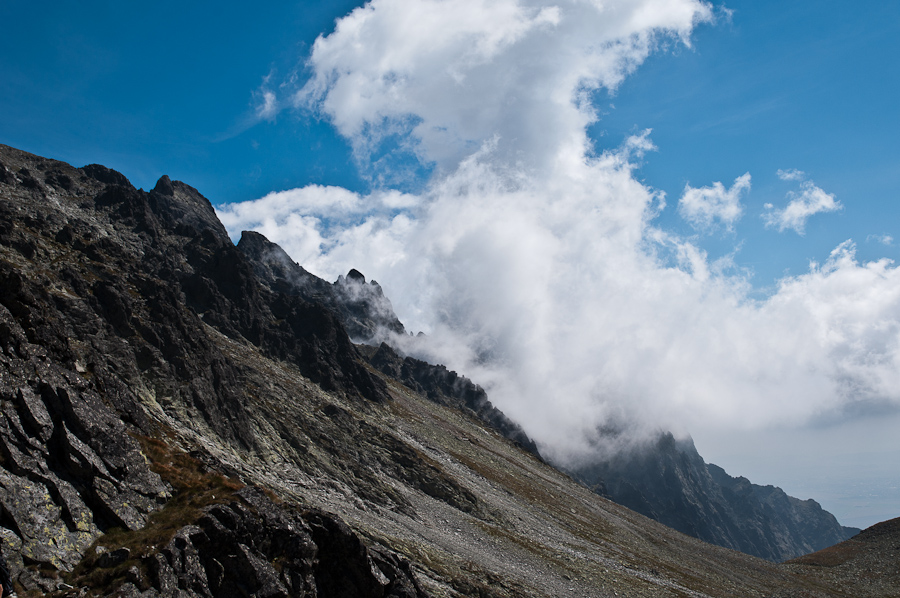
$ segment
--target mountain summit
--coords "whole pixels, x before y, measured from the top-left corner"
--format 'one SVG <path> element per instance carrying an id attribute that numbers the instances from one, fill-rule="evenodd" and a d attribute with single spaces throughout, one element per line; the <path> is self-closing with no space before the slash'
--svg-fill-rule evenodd
<path id="1" fill-rule="evenodd" d="M 80 169 L 0 145 L 0 535 L 18 592 L 23 595 L 156 597 L 305 597 L 736 596 L 844 596 L 841 588 L 783 566 L 696 540 L 603 498 L 542 461 L 512 422 L 504 423 L 476 385 L 453 372 L 400 355 L 385 345 L 366 347 L 351 343 L 344 307 L 365 329 L 393 322 L 376 286 L 351 272 L 343 281 L 366 290 L 354 295 L 299 270 L 262 237 L 247 233 L 238 248 L 230 241 L 208 200 L 190 186 L 163 176 L 151 192 L 135 189 L 122 174 L 95 164 Z"/>

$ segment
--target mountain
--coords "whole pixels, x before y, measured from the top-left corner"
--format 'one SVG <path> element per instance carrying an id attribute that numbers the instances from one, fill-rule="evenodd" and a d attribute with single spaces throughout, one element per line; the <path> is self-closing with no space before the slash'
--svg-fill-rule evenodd
<path id="1" fill-rule="evenodd" d="M 687 534 L 711 543 L 777 562 L 819 550 L 852 537 L 861 530 L 841 526 L 834 517 L 813 500 L 801 500 L 789 496 L 780 488 L 753 484 L 743 477 L 732 477 L 717 465 L 705 463 L 690 439 L 676 440 L 671 433 L 662 433 L 654 440 L 606 459 L 598 459 L 571 470 L 572 476 L 616 502 Z"/>
<path id="2" fill-rule="evenodd" d="M 252 266 L 260 281 L 274 291 L 301 298 L 327 307 L 337 315 L 351 338 L 358 342 L 372 342 L 390 333 L 405 334 L 405 328 L 397 317 L 389 300 L 375 280 L 367 283 L 363 274 L 354 269 L 350 270 L 346 277 L 342 276 L 334 283 L 330 284 L 306 271 L 303 267 L 293 261 L 281 248 L 258 233 L 244 230 L 237 246 Z"/>
<path id="3" fill-rule="evenodd" d="M 390 333 L 404 335 L 405 329 L 379 285 L 374 281 L 367 284 L 363 274 L 354 269 L 331 285 L 311 274 L 291 259 L 281 248 L 258 233 L 244 231 L 237 246 L 257 273 L 260 282 L 270 289 L 327 306 L 337 315 L 351 337 L 369 343 L 379 338 L 390 338 Z M 433 400 L 452 407 L 471 410 L 482 421 L 535 455 L 540 456 L 536 445 L 523 430 L 492 405 L 483 389 L 466 378 L 440 365 L 435 365 L 407 356 L 402 357 L 388 344 L 381 342 L 377 349 L 370 345 L 361 345 L 357 347 L 370 364 L 382 373 L 401 382 L 409 388 Z"/>
<path id="4" fill-rule="evenodd" d="M 777 562 L 815 551 L 848 539 L 861 530 L 841 526 L 836 519 L 813 500 L 801 501 L 772 486 L 757 486 L 745 478 L 733 478 L 716 465 L 705 463 L 690 440 L 679 441 L 666 432 L 655 441 L 605 460 L 599 458 L 570 471 L 573 477 L 616 502 L 689 535 L 714 544 Z M 331 285 L 296 264 L 282 249 L 258 233 L 244 231 L 238 245 L 262 282 L 269 288 L 330 307 L 353 338 L 368 343 L 406 332 L 389 302 L 376 282 L 367 283 L 363 274 L 354 269 Z M 384 341 L 378 347 L 358 346 L 373 367 L 428 398 L 459 409 L 469 409 L 486 424 L 540 458 L 537 446 L 519 427 L 491 404 L 484 390 L 455 372 L 401 354 Z"/>
<path id="5" fill-rule="evenodd" d="M 814 553 L 787 562 L 785 567 L 808 580 L 842 589 L 847 596 L 861 596 L 896 597 L 900 595 L 900 517 L 871 526 L 848 540 Z"/>
<path id="6" fill-rule="evenodd" d="M 502 423 L 489 426 L 492 412 L 476 385 L 451 372 L 380 349 L 354 346 L 342 320 L 336 286 L 314 280 L 307 296 L 260 271 L 259 264 L 231 242 L 209 202 L 191 186 L 163 177 L 150 192 L 134 188 L 122 174 L 96 164 L 78 168 L 0 145 L 0 535 L 19 593 L 26 596 L 263 597 L 761 596 L 842 596 L 841 589 L 767 561 L 698 541 L 603 498 L 542 461 Z M 354 274 L 352 284 L 365 285 L 370 298 L 343 297 L 361 324 L 383 312 L 359 311 L 379 291 Z"/>

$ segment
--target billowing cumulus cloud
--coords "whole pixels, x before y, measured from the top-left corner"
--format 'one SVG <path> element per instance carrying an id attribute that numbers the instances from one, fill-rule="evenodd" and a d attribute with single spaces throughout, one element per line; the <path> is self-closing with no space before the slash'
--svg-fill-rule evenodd
<path id="1" fill-rule="evenodd" d="M 295 97 L 295 103 L 313 107 L 329 116 L 340 132 L 351 140 L 361 160 L 378 153 L 382 141 L 399 138 L 407 151 L 447 172 L 493 137 L 497 142 L 492 159 L 512 167 L 548 169 L 582 157 L 586 140 L 585 127 L 597 118 L 589 94 L 600 87 L 614 88 L 660 44 L 678 40 L 686 42 L 695 23 L 713 18 L 710 6 L 696 0 L 615 0 L 604 2 L 566 0 L 556 3 L 518 0 L 375 0 L 339 21 L 333 34 L 316 40 L 309 63 L 315 74 Z"/>
<path id="2" fill-rule="evenodd" d="M 751 177 L 748 172 L 734 180 L 733 185 L 727 190 L 721 182 L 716 182 L 710 187 L 694 188 L 686 184 L 684 192 L 679 201 L 678 208 L 680 215 L 697 229 L 708 230 L 719 224 L 729 230 L 733 230 L 734 225 L 743 213 L 743 208 L 740 202 L 741 196 L 746 194 L 751 188 Z"/>
<path id="3" fill-rule="evenodd" d="M 438 166 L 423 192 L 411 195 L 388 191 L 364 195 L 314 185 L 218 209 L 230 232 L 254 228 L 283 246 L 295 259 L 315 273 L 332 280 L 352 267 L 379 281 L 408 329 L 426 331 L 429 340 L 395 339 L 406 351 L 450 366 L 486 387 L 493 402 L 522 424 L 547 453 L 561 459 L 576 458 L 598 426 L 613 423 L 648 430 L 663 428 L 678 432 L 801 425 L 858 412 L 871 405 L 900 406 L 900 272 L 886 260 L 860 264 L 849 241 L 803 275 L 784 279 L 770 298 L 758 299 L 745 279 L 713 264 L 695 242 L 661 228 L 656 222 L 666 198 L 634 177 L 635 161 L 653 145 L 645 132 L 604 151 L 590 146 L 584 128 L 596 119 L 589 93 L 601 86 L 614 87 L 662 43 L 687 43 L 693 28 L 713 14 L 706 4 L 684 0 L 573 2 L 376 0 L 339 21 L 334 33 L 317 41 L 310 60 L 313 75 L 296 100 L 318 108 L 364 155 L 390 135 L 398 135 L 400 149 Z M 678 208 L 691 221 L 735 226 L 751 178 L 744 174 L 729 187 L 687 188 Z M 792 229 L 828 204 L 813 183 L 803 184 L 786 209 L 769 214 Z"/>

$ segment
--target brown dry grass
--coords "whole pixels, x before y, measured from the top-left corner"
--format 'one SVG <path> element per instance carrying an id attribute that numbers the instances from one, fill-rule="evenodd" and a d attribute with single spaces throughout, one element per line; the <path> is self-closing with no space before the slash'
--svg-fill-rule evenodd
<path id="1" fill-rule="evenodd" d="M 814 553 L 802 556 L 786 562 L 789 564 L 797 564 L 824 567 L 834 567 L 845 563 L 853 559 L 860 551 L 860 546 L 854 544 L 849 541 L 848 541 L 829 547 Z"/>
<path id="2" fill-rule="evenodd" d="M 134 435 L 150 464 L 150 468 L 173 488 L 173 496 L 163 507 L 150 515 L 146 527 L 133 531 L 116 528 L 111 529 L 97 539 L 82 560 L 66 578 L 66 582 L 73 586 L 91 588 L 89 595 L 104 595 L 127 581 L 129 568 L 136 567 L 141 571 L 141 578 L 146 580 L 146 572 L 141 558 L 155 553 L 169 543 L 180 528 L 197 520 L 201 515 L 203 508 L 213 504 L 235 501 L 235 492 L 243 487 L 241 483 L 217 473 L 210 472 L 202 462 L 161 439 Z M 104 568 L 97 566 L 98 558 L 97 547 L 103 547 L 111 551 L 124 547 L 130 550 L 130 558 L 116 567 Z"/>

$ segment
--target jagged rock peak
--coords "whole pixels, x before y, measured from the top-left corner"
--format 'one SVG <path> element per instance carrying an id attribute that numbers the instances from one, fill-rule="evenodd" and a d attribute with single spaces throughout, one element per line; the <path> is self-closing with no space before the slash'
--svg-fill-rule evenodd
<path id="1" fill-rule="evenodd" d="M 351 280 L 365 284 L 366 282 L 366 278 L 362 273 L 355 269 L 351 269 L 348 273 L 346 277 L 347 280 Z"/>
<path id="2" fill-rule="evenodd" d="M 721 467 L 703 462 L 691 438 L 677 439 L 669 432 L 662 432 L 658 437 L 614 455 L 597 454 L 595 460 L 581 464 L 572 470 L 573 476 L 589 487 L 625 506 L 687 534 L 711 543 L 777 562 L 823 548 L 852 536 L 859 530 L 841 526 L 834 517 L 813 501 L 803 501 L 789 496 L 780 488 L 751 484 L 747 479 L 729 476 Z M 615 436 L 616 430 L 604 433 Z"/>
<path id="3" fill-rule="evenodd" d="M 242 247 L 246 250 L 251 250 L 256 252 L 263 251 L 270 251 L 277 250 L 286 256 L 287 254 L 276 244 L 271 242 L 263 235 L 255 231 L 250 231 L 246 230 L 241 232 L 241 237 L 237 246 Z"/>
<path id="4" fill-rule="evenodd" d="M 163 175 L 158 181 L 154 187 L 153 191 L 162 195 L 170 196 L 174 196 L 174 187 L 172 182 L 168 175 Z"/>
<path id="5" fill-rule="evenodd" d="M 352 336 L 366 342 L 383 335 L 384 330 L 399 334 L 406 334 L 405 328 L 396 315 L 390 301 L 385 295 L 380 285 L 373 280 L 367 284 L 364 274 L 355 269 L 351 269 L 346 276 L 339 276 L 333 285 L 343 316 L 345 323 Z"/>
<path id="6" fill-rule="evenodd" d="M 167 175 L 163 175 L 159 180 L 150 195 L 158 211 L 172 219 L 175 224 L 187 232 L 184 227 L 190 227 L 199 232 L 210 230 L 221 243 L 231 244 L 227 231 L 219 219 L 211 202 L 196 189 L 180 181 L 170 179 Z"/>
<path id="7" fill-rule="evenodd" d="M 238 249 L 254 263 L 272 265 L 276 264 L 281 265 L 285 265 L 289 264 L 301 269 L 280 246 L 270 241 L 263 235 L 254 231 L 241 231 L 241 237 L 237 245 Z"/>
<path id="8" fill-rule="evenodd" d="M 100 182 L 110 185 L 117 185 L 129 188 L 133 188 L 133 186 L 127 178 L 121 173 L 117 171 L 99 164 L 90 164 L 79 169 L 90 177 Z"/>
<path id="9" fill-rule="evenodd" d="M 248 260 L 261 280 L 275 290 L 291 295 L 298 296 L 306 300 L 322 300 L 333 312 L 335 309 L 332 285 L 325 281 L 311 274 L 298 264 L 278 245 L 270 241 L 263 235 L 254 231 L 242 231 L 237 248 Z"/>

